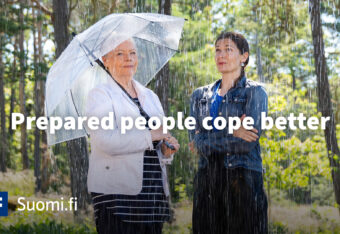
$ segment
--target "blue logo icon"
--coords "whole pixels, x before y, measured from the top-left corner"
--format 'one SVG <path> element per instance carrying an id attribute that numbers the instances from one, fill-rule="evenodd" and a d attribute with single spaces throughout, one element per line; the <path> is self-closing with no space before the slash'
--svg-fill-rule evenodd
<path id="1" fill-rule="evenodd" d="M 0 216 L 8 216 L 8 192 L 0 192 Z"/>

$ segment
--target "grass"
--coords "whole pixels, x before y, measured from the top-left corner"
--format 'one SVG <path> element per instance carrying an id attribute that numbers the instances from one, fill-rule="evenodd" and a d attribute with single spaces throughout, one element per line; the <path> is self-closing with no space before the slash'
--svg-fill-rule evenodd
<path id="1" fill-rule="evenodd" d="M 0 191 L 7 191 L 10 197 L 11 196 L 30 196 L 34 195 L 35 181 L 33 170 L 26 170 L 18 172 L 16 172 L 13 170 L 8 170 L 8 172 L 4 173 L 0 172 Z"/>
<path id="2" fill-rule="evenodd" d="M 178 203 L 173 205 L 174 209 L 175 215 L 174 221 L 171 223 L 165 223 L 163 230 L 163 233 L 166 234 L 178 233 L 179 234 L 191 233 L 192 225 L 191 226 L 192 220 L 192 203 L 188 201 L 183 201 L 185 202 Z"/>
<path id="3" fill-rule="evenodd" d="M 299 205 L 286 199 L 281 196 L 280 199 L 272 199 L 269 221 L 270 233 L 340 233 L 340 221 L 339 212 L 337 208 L 330 206 L 304 205 Z M 26 212 L 12 211 L 8 217 L 0 217 L 0 233 L 95 233 L 95 228 L 93 218 L 93 209 L 90 205 L 88 212 L 75 219 L 72 212 Z M 63 197 L 66 199 L 70 197 L 69 191 L 64 190 L 62 194 L 51 193 L 34 195 L 34 179 L 33 172 L 28 170 L 20 172 L 9 171 L 5 174 L 0 172 L 0 191 L 9 191 L 9 199 L 14 203 L 19 196 L 23 196 L 30 200 L 57 200 Z M 165 223 L 163 231 L 164 234 L 182 234 L 191 233 L 192 202 L 188 201 L 184 201 L 180 203 L 173 204 L 175 215 L 172 223 Z"/>
<path id="4" fill-rule="evenodd" d="M 289 233 L 327 233 L 328 230 L 332 233 L 340 233 L 340 219 L 338 209 L 334 207 L 326 206 L 297 205 L 293 206 L 283 206 L 273 204 L 270 210 L 270 222 L 284 225 Z"/>
<path id="5" fill-rule="evenodd" d="M 284 202 L 285 205 L 273 204 L 270 211 L 271 216 L 269 220 L 269 229 L 270 233 L 340 233 L 340 216 L 337 208 L 328 206 L 317 206 L 299 205 L 291 204 L 291 206 L 287 206 L 288 202 Z M 186 201 L 176 205 L 175 210 L 175 221 L 170 224 L 165 224 L 163 233 L 168 234 L 176 233 L 181 234 L 190 233 L 191 228 L 192 206 L 191 202 Z"/>

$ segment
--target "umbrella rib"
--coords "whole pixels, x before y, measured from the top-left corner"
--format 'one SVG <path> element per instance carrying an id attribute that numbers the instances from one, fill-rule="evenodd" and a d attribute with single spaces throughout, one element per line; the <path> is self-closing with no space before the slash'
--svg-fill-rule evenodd
<path id="1" fill-rule="evenodd" d="M 84 48 L 82 43 L 76 38 L 78 37 L 74 38 L 78 41 L 79 45 L 82 49 L 85 55 L 88 59 L 91 65 L 93 66 L 93 65 L 90 59 L 87 55 Z M 94 58 L 94 55 L 87 49 L 89 48 L 86 48 L 90 55 L 92 55 Z"/>
<path id="2" fill-rule="evenodd" d="M 94 50 L 91 51 L 89 48 L 78 40 L 76 36 L 76 38 L 80 46 L 85 54 L 85 56 L 89 57 L 86 54 L 85 49 L 88 53 L 88 54 L 92 56 L 94 60 L 98 59 L 94 56 L 93 52 Z M 100 33 L 98 35 L 94 44 L 96 45 L 96 42 L 97 44 L 98 39 L 102 32 L 102 30 L 100 30 Z M 104 27 L 106 22 L 104 23 L 103 24 L 101 28 L 103 28 Z M 90 59 L 89 60 L 91 65 L 93 66 L 93 65 Z M 96 47 L 95 45 L 94 47 Z"/>
<path id="3" fill-rule="evenodd" d="M 164 66 L 166 64 L 169 62 L 170 58 L 166 60 L 162 66 L 160 66 L 160 67 L 155 73 L 155 75 L 150 78 L 148 82 L 147 80 L 147 84 L 146 82 L 145 86 L 149 84 L 153 77 L 155 77 L 158 73 Z M 172 50 L 175 51 L 176 53 L 176 50 Z"/>
<path id="4" fill-rule="evenodd" d="M 83 45 L 86 50 L 88 53 L 88 54 L 92 56 L 94 60 L 98 59 L 94 56 L 93 51 L 90 51 L 86 45 Z M 92 62 L 91 63 L 92 65 Z"/>
<path id="5" fill-rule="evenodd" d="M 142 19 L 149 22 L 154 22 L 152 23 L 156 22 L 148 19 L 146 19 L 144 18 L 135 14 L 131 13 L 126 13 L 129 15 Z"/>
<path id="6" fill-rule="evenodd" d="M 172 50 L 176 52 L 179 52 L 179 50 L 177 50 L 165 45 L 160 44 L 162 43 L 157 43 L 153 41 L 148 40 L 137 36 L 132 36 L 141 40 L 148 41 L 146 42 L 152 43 L 156 45 L 158 45 L 162 47 L 164 47 L 168 49 Z"/>
<path id="7" fill-rule="evenodd" d="M 121 24 L 123 22 L 120 21 L 118 25 L 113 29 L 112 29 L 111 33 L 115 31 Z M 109 39 L 107 37 L 102 43 L 102 45 L 105 41 L 105 40 Z M 94 50 L 96 47 L 97 46 L 94 46 Z M 96 40 L 100 37 L 98 36 L 99 37 L 95 40 L 98 41 Z M 95 59 L 97 59 L 96 57 Z M 99 47 L 99 44 L 98 45 Z"/>
<path id="8" fill-rule="evenodd" d="M 100 35 L 102 34 L 102 30 L 106 23 L 107 22 L 104 22 L 101 28 L 100 32 L 97 37 L 95 41 L 93 51 L 95 47 L 96 49 L 96 44 L 98 40 Z M 92 50 L 91 55 L 95 58 L 93 59 L 98 59 L 94 57 L 93 52 Z"/>

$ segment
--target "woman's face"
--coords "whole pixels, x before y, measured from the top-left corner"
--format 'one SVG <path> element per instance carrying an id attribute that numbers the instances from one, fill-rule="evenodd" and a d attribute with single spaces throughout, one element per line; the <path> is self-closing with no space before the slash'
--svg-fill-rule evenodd
<path id="1" fill-rule="evenodd" d="M 218 40 L 215 46 L 215 62 L 217 66 L 219 72 L 223 73 L 221 74 L 228 73 L 233 73 L 239 71 L 241 71 L 241 63 L 246 61 L 248 57 L 248 52 L 246 52 L 242 55 L 236 45 L 231 39 L 228 38 L 224 39 Z"/>
<path id="2" fill-rule="evenodd" d="M 118 78 L 122 78 L 126 77 L 131 78 L 136 72 L 138 64 L 138 60 L 137 51 L 134 44 L 132 40 L 126 40 L 119 45 L 113 50 L 104 56 L 102 57 L 104 65 L 108 68 L 113 77 Z"/>

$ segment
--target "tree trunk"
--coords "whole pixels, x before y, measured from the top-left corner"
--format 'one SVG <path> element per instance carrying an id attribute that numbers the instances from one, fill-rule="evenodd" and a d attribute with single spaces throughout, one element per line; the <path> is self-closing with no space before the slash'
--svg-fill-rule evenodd
<path id="1" fill-rule="evenodd" d="M 256 65 L 258 77 L 261 83 L 265 81 L 263 75 L 262 61 L 261 54 L 261 49 L 259 45 L 259 38 L 258 40 L 259 35 L 259 31 L 256 27 L 255 38 L 256 56 Z M 258 7 L 258 6 L 255 2 L 253 6 L 254 21 L 257 25 L 260 19 L 260 23 L 258 24 L 261 24 L 261 19 L 262 18 L 258 19 L 257 13 Z"/>
<path id="2" fill-rule="evenodd" d="M 92 8 L 93 8 L 93 12 L 92 23 L 94 24 L 97 20 L 97 8 L 98 8 L 97 6 L 98 2 L 94 0 L 91 0 Z"/>
<path id="3" fill-rule="evenodd" d="M 292 80 L 292 89 L 295 90 L 296 88 L 296 77 L 295 72 L 292 68 L 291 70 Z"/>
<path id="4" fill-rule="evenodd" d="M 109 4 L 111 4 L 109 10 L 108 14 L 110 14 L 115 13 L 113 12 L 117 9 L 118 5 L 118 2 L 119 4 L 118 0 L 114 0 Z"/>
<path id="5" fill-rule="evenodd" d="M 32 31 L 33 35 L 34 63 L 34 74 L 35 78 L 34 89 L 34 95 L 35 103 L 34 107 L 35 113 L 36 118 L 39 118 L 41 113 L 40 108 L 41 108 L 40 101 L 39 86 L 40 74 L 40 70 L 38 67 L 38 54 L 36 28 L 40 27 L 36 21 L 38 17 L 36 17 L 36 11 L 33 7 L 32 9 L 33 26 Z M 41 163 L 40 136 L 40 131 L 41 130 L 36 127 L 34 133 L 34 175 L 36 179 L 35 188 L 35 193 L 39 192 L 41 189 Z M 39 18 L 39 22 L 41 21 Z"/>
<path id="6" fill-rule="evenodd" d="M 17 65 L 16 60 L 17 62 L 17 57 L 16 53 L 18 50 L 18 38 L 19 37 L 15 36 L 14 43 L 14 50 L 13 59 L 11 85 L 10 105 L 9 122 L 8 133 L 11 138 L 13 134 L 12 126 L 11 128 L 12 123 L 12 119 L 11 117 L 13 112 L 14 112 L 16 92 L 14 91 L 16 91 L 14 85 L 15 87 L 15 82 L 17 74 Z M 10 161 L 7 162 L 10 163 Z"/>
<path id="7" fill-rule="evenodd" d="M 67 0 L 53 0 L 53 18 L 54 34 L 56 45 L 56 57 L 58 58 L 62 52 L 67 46 L 69 42 L 68 23 L 69 16 L 68 13 L 68 9 Z"/>
<path id="8" fill-rule="evenodd" d="M 313 41 L 314 51 L 315 67 L 317 79 L 318 106 L 318 110 L 322 113 L 322 116 L 326 117 L 330 117 L 330 121 L 326 122 L 326 128 L 324 131 L 331 171 L 336 201 L 340 208 L 340 162 L 339 164 L 340 153 L 339 148 L 337 142 L 336 133 L 336 129 L 332 107 L 330 90 L 327 71 L 327 66 L 325 57 L 324 52 L 324 47 L 322 27 L 320 15 L 320 0 L 310 0 L 309 8 Z"/>
<path id="9" fill-rule="evenodd" d="M 256 62 L 257 72 L 260 82 L 265 82 L 263 74 L 262 63 L 261 53 L 261 49 L 258 42 L 258 32 L 256 32 L 256 40 L 255 38 L 256 44 Z"/>
<path id="10" fill-rule="evenodd" d="M 41 138 L 42 136 L 42 143 L 41 147 L 42 151 L 41 168 L 41 189 L 42 193 L 47 193 L 50 182 L 49 167 L 51 163 L 51 162 L 48 150 L 47 140 L 47 136 L 45 131 L 42 131 Z"/>
<path id="11" fill-rule="evenodd" d="M 86 183 L 88 168 L 88 156 L 87 141 L 85 137 L 69 141 L 67 144 L 70 165 L 71 187 L 72 196 L 77 198 L 78 209 L 86 209 L 87 205 L 87 201 L 89 201 L 89 195 L 87 189 L 87 183 Z M 54 19 L 53 23 L 54 27 L 54 32 L 57 50 L 56 51 L 56 57 L 58 58 L 69 42 L 68 23 L 67 19 L 69 19 L 67 3 L 67 0 L 53 0 L 53 13 Z M 77 215 L 79 211 L 73 211 Z"/>
<path id="12" fill-rule="evenodd" d="M 159 98 L 164 110 L 165 115 L 167 115 L 169 111 L 169 105 L 168 101 L 169 91 L 169 63 L 167 63 L 159 72 L 156 76 L 156 86 L 155 91 Z"/>
<path id="13" fill-rule="evenodd" d="M 267 190 L 268 206 L 268 220 L 271 220 L 271 192 L 270 181 L 268 178 L 267 183 Z"/>
<path id="14" fill-rule="evenodd" d="M 41 131 L 36 128 L 35 133 L 34 161 L 35 163 L 34 168 L 34 172 L 36 179 L 36 185 L 35 190 L 36 192 L 40 191 L 45 194 L 48 190 L 50 182 L 50 175 L 49 170 L 51 163 L 47 142 L 47 136 L 45 131 Z M 45 78 L 46 74 L 43 74 L 39 66 L 44 62 L 43 48 L 42 35 L 42 27 L 41 10 L 38 10 L 37 17 L 40 20 L 36 23 L 37 33 L 37 37 L 35 41 L 36 45 L 35 49 L 36 53 L 35 52 L 37 63 L 38 69 L 35 69 L 35 95 L 35 114 L 37 118 L 40 116 L 44 116 L 45 85 Z"/>
<path id="15" fill-rule="evenodd" d="M 47 137 L 46 132 L 42 130 L 41 135 L 41 167 L 41 174 L 40 187 L 42 192 L 46 194 L 49 184 L 49 174 L 50 158 L 48 150 Z M 45 91 L 45 79 L 42 79 L 47 75 L 41 73 L 40 69 L 38 75 L 39 78 L 37 88 L 37 94 L 39 98 L 39 102 L 40 116 L 44 116 L 45 115 L 44 111 Z M 43 53 L 42 36 L 42 21 L 38 21 L 38 59 L 39 63 L 44 63 Z M 39 17 L 41 13 L 39 10 Z"/>
<path id="16" fill-rule="evenodd" d="M 68 147 L 70 167 L 71 183 L 71 188 L 72 196 L 77 198 L 78 209 L 86 209 L 89 198 L 87 187 L 87 183 L 88 161 L 88 154 L 87 141 L 85 137 L 75 139 L 67 142 L 67 147 Z M 78 213 L 78 211 L 75 211 L 76 216 Z"/>
<path id="17" fill-rule="evenodd" d="M 6 126 L 5 105 L 4 84 L 3 70 L 4 71 L 3 67 L 2 56 L 2 35 L 0 35 L 0 107 L 1 111 L 0 113 L 1 119 L 0 124 L 1 122 L 0 142 L 0 171 L 5 172 L 6 172 L 6 163 L 7 147 L 6 140 L 7 142 L 6 130 Z"/>
<path id="18" fill-rule="evenodd" d="M 29 167 L 29 162 L 27 150 L 27 141 L 26 120 L 27 116 L 25 102 L 26 98 L 25 93 L 25 61 L 24 40 L 24 28 L 23 30 L 24 22 L 24 17 L 23 12 L 24 8 L 23 6 L 25 2 L 26 1 L 22 0 L 20 2 L 20 7 L 19 20 L 21 28 L 20 29 L 19 39 L 20 57 L 19 62 L 20 60 L 20 78 L 19 91 L 20 107 L 20 111 L 24 116 L 25 120 L 24 121 L 21 125 L 21 151 L 22 157 L 23 169 L 28 169 Z"/>
<path id="19" fill-rule="evenodd" d="M 16 85 L 13 83 L 11 83 L 11 90 L 10 101 L 10 105 L 9 122 L 8 133 L 9 137 L 12 137 L 13 133 L 13 130 L 11 126 L 12 126 L 12 119 L 11 117 L 13 112 L 14 112 L 16 97 L 15 98 L 16 92 L 16 91 L 14 87 Z M 15 76 L 14 73 L 13 76 Z M 15 79 L 15 77 L 12 78 Z"/>
<path id="20" fill-rule="evenodd" d="M 171 7 L 172 1 L 170 0 L 158 0 L 159 5 L 159 9 L 158 11 L 160 14 L 171 15 Z"/>
<path id="21" fill-rule="evenodd" d="M 167 63 L 159 72 L 156 76 L 156 93 L 158 96 L 163 107 L 165 115 L 168 115 L 169 109 L 168 97 L 169 97 L 169 63 Z M 158 0 L 159 5 L 158 12 L 158 13 L 167 15 L 171 15 L 171 0 Z M 174 210 L 175 209 L 171 208 L 170 215 L 170 222 L 173 222 L 175 218 L 174 215 Z M 170 172 L 169 167 L 166 167 L 168 178 L 173 178 L 171 175 L 171 170 Z M 171 198 L 169 198 L 169 202 L 171 203 Z"/>
<path id="22" fill-rule="evenodd" d="M 169 63 L 167 63 L 159 72 L 156 76 L 156 89 L 155 91 L 159 98 L 163 107 L 166 116 L 168 114 L 169 108 L 168 100 L 169 94 Z M 159 6 L 158 13 L 167 15 L 171 15 L 171 0 L 158 0 Z"/>
<path id="23" fill-rule="evenodd" d="M 144 12 L 145 10 L 145 0 L 136 0 L 137 13 L 138 12 Z"/>

